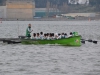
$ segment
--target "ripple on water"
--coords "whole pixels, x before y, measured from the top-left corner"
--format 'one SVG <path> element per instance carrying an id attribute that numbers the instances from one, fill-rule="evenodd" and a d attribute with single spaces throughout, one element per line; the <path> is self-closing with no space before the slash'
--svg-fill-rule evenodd
<path id="1" fill-rule="evenodd" d="M 11 44 L 10 45 L 6 44 L 3 44 L 1 41 L 0 44 L 0 75 L 100 75 L 100 49 L 100 43 L 96 44 L 91 43 L 87 42 L 80 47 L 68 47 L 56 45 L 23 45 L 19 44 L 15 45 Z M 65 22 L 67 21 L 61 22 L 40 22 L 35 22 L 31 21 L 33 29 L 34 27 L 34 32 L 41 32 L 39 31 L 48 32 L 60 32 L 60 33 L 64 31 L 69 33 L 71 31 L 76 31 L 80 33 L 78 34 L 84 35 L 86 39 L 89 39 L 91 36 L 91 38 L 99 40 L 99 36 L 96 36 L 100 34 L 99 31 L 99 25 L 98 27 L 99 22 L 86 22 L 86 24 L 84 27 L 84 22 Z M 3 32 L 0 32 L 1 37 L 6 37 L 4 36 L 11 37 L 17 37 L 18 33 L 14 30 L 18 30 L 15 28 L 17 28 L 16 22 L 7 22 L 8 24 L 4 23 L 6 24 L 0 26 L 0 30 Z M 24 28 L 19 30 L 23 33 L 20 34 L 24 34 L 26 29 L 27 25 L 29 22 L 25 22 L 26 24 L 19 22 L 20 28 L 22 27 Z M 12 30 L 8 30 L 8 28 L 10 29 Z M 16 26 L 14 26 L 15 24 Z M 48 28 L 49 26 L 49 30 Z M 11 33 L 12 32 L 14 33 Z"/>

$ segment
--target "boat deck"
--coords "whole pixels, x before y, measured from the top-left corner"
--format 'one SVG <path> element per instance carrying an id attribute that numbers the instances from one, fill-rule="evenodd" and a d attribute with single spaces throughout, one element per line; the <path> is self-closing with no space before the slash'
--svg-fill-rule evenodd
<path id="1" fill-rule="evenodd" d="M 14 44 L 21 43 L 21 39 L 17 38 L 0 38 L 0 41 L 4 43 L 10 44 Z"/>

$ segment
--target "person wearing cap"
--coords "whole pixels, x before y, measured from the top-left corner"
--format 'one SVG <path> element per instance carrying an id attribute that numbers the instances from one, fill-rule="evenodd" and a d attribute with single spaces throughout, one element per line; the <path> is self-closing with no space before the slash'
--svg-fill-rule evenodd
<path id="1" fill-rule="evenodd" d="M 31 36 L 31 32 L 34 30 L 31 30 L 31 24 L 29 24 L 26 30 L 26 37 L 30 38 Z"/>

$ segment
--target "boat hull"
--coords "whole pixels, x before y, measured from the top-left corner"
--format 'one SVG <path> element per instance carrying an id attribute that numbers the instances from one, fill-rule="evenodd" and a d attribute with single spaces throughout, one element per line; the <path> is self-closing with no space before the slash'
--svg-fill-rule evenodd
<path id="1" fill-rule="evenodd" d="M 39 44 L 43 44 L 41 45 L 48 44 L 56 44 L 68 46 L 81 46 L 81 36 L 75 36 L 71 37 L 62 39 L 48 40 L 40 40 L 26 39 L 22 40 L 22 42 L 20 43 L 25 44 L 37 44 L 35 45 Z"/>

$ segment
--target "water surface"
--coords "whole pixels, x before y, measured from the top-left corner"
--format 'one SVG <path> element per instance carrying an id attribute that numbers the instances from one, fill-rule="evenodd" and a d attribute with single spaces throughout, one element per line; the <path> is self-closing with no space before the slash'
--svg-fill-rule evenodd
<path id="1" fill-rule="evenodd" d="M 82 46 L 80 47 L 70 47 L 55 45 L 31 45 L 13 44 L 5 44 L 1 42 L 0 43 L 0 75 L 100 75 L 100 42 L 97 43 L 99 44 L 95 44 L 88 42 L 85 43 L 87 44 L 82 44 Z M 89 39 L 96 40 L 100 41 L 100 21 L 2 21 L 4 22 L 0 24 L 0 38 L 5 38 L 16 37 L 19 35 L 25 35 L 25 32 L 28 24 L 30 23 L 32 24 L 32 28 L 34 32 L 41 32 L 39 31 L 48 32 L 55 32 L 53 33 L 60 32 L 65 32 L 67 33 L 75 31 L 82 35 L 84 39 Z"/>

